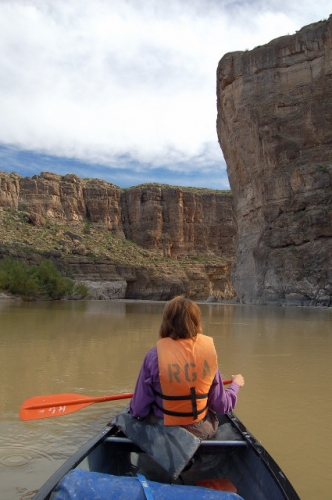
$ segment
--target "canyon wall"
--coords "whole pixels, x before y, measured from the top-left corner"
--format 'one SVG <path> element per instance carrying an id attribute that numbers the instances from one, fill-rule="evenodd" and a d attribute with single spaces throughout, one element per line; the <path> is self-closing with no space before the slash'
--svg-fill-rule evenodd
<path id="1" fill-rule="evenodd" d="M 226 161 L 238 224 L 238 240 L 233 281 L 239 301 L 243 303 L 268 303 L 331 306 L 332 284 L 332 30 L 332 15 L 328 20 L 306 26 L 295 34 L 282 37 L 249 51 L 228 53 L 219 62 L 217 73 L 217 129 L 219 141 Z"/>
<path id="2" fill-rule="evenodd" d="M 32 218 L 65 220 L 69 222 L 86 221 L 100 225 L 146 248 L 152 249 L 168 257 L 177 257 L 182 255 L 214 253 L 226 257 L 233 257 L 235 252 L 235 243 L 237 228 L 230 192 L 201 189 L 175 187 L 153 184 L 123 189 L 99 179 L 82 179 L 71 173 L 63 177 L 55 174 L 44 172 L 31 178 L 14 175 L 10 176 L 0 172 L 0 206 L 23 210 L 30 214 Z"/>
<path id="3" fill-rule="evenodd" d="M 146 187 L 139 186 L 126 190 L 122 196 L 123 218 L 123 230 L 127 238 L 146 248 L 162 251 L 164 256 L 174 257 L 182 255 L 208 253 L 226 257 L 234 257 L 235 251 L 235 243 L 237 227 L 230 192 L 218 192 L 207 190 L 188 190 L 166 186 L 151 185 Z"/>
<path id="4" fill-rule="evenodd" d="M 231 267 L 234 260 L 237 228 L 230 192 L 175 187 L 153 184 L 123 189 L 100 179 L 82 179 L 72 174 L 61 176 L 52 173 L 44 172 L 31 178 L 0 172 L 0 212 L 7 215 L 8 228 L 8 210 L 21 214 L 24 222 L 16 219 L 13 246 L 28 245 L 30 250 L 46 239 L 50 240 L 49 254 L 59 268 L 72 277 L 87 284 L 94 298 L 123 298 L 165 300 L 183 292 L 192 299 L 202 300 L 214 295 L 220 299 L 234 299 L 234 288 L 231 282 Z M 134 247 L 125 246 L 122 241 L 136 242 L 140 260 L 136 258 Z M 33 230 L 27 231 L 27 223 L 30 227 L 43 229 L 44 233 L 32 237 Z M 102 238 L 105 243 L 103 254 L 98 256 L 97 248 Z M 94 241 L 86 242 L 92 227 L 94 232 Z M 0 232 L 0 257 L 5 237 Z M 33 256 L 32 262 L 39 257 Z"/>

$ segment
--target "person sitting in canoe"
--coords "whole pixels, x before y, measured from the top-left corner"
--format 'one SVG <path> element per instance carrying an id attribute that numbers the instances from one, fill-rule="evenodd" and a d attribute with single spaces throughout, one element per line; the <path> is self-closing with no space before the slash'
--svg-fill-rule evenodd
<path id="1" fill-rule="evenodd" d="M 238 391 L 244 384 L 244 379 L 241 374 L 233 375 L 231 384 L 226 390 L 223 385 L 222 378 L 217 365 L 217 354 L 212 338 L 203 334 L 201 325 L 200 310 L 197 304 L 182 296 L 178 296 L 169 301 L 164 308 L 159 339 L 156 346 L 147 353 L 143 362 L 136 384 L 134 395 L 130 403 L 129 410 L 132 417 L 140 419 L 148 419 L 153 423 L 154 419 L 163 419 L 165 426 L 180 426 L 201 439 L 208 439 L 214 435 L 218 427 L 218 420 L 216 414 L 224 414 L 233 410 L 236 404 Z"/>

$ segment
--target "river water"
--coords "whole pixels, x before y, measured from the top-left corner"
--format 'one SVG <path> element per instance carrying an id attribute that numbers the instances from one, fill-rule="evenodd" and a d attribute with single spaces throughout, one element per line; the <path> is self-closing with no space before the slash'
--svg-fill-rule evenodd
<path id="1" fill-rule="evenodd" d="M 102 301 L 23 303 L 3 300 L 0 305 L 0 500 L 29 500 L 46 479 L 81 445 L 99 430 L 115 414 L 129 402 L 125 400 L 95 404 L 70 415 L 33 421 L 21 421 L 18 415 L 21 404 L 28 398 L 38 395 L 64 393 L 77 393 L 94 396 L 132 392 L 144 355 L 156 343 L 164 303 L 146 302 Z M 200 303 L 204 333 L 213 336 L 218 354 L 220 370 L 224 377 L 241 372 L 245 377 L 246 383 L 240 394 L 235 412 L 247 427 L 262 443 L 290 479 L 302 500 L 328 500 L 332 498 L 331 452 L 332 448 L 332 402 L 330 384 L 332 380 L 332 310 Z"/>

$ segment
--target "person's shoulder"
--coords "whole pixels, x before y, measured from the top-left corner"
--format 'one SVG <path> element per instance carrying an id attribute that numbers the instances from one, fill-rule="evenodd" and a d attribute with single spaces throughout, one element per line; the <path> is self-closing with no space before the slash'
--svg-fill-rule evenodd
<path id="1" fill-rule="evenodd" d="M 145 356 L 145 358 L 146 360 L 150 360 L 157 359 L 157 349 L 158 348 L 154 347 L 148 351 Z"/>
<path id="2" fill-rule="evenodd" d="M 156 346 L 147 352 L 145 356 L 144 363 L 145 369 L 149 370 L 150 372 L 155 370 L 158 365 L 158 358 Z"/>
<path id="3" fill-rule="evenodd" d="M 205 333 L 201 333 L 197 335 L 197 338 L 202 340 L 203 341 L 207 342 L 214 343 L 214 340 L 212 336 L 204 334 Z"/>

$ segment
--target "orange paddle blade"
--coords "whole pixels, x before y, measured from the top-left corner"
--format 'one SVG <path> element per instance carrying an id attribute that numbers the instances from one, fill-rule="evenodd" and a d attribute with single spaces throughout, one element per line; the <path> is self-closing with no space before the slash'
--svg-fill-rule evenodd
<path id="1" fill-rule="evenodd" d="M 33 420 L 52 417 L 60 416 L 75 412 L 83 408 L 98 402 L 102 402 L 132 398 L 133 393 L 124 393 L 122 394 L 98 397 L 92 397 L 76 394 L 61 394 L 38 396 L 30 398 L 23 403 L 20 410 L 20 418 L 23 420 Z"/>

